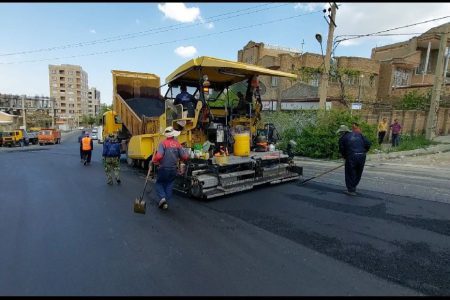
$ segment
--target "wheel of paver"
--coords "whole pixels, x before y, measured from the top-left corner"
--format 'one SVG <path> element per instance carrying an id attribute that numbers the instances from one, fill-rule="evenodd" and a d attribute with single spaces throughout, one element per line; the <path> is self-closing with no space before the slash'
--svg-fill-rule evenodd
<path id="1" fill-rule="evenodd" d="M 39 143 L 40 146 L 43 146 L 43 143 Z"/>

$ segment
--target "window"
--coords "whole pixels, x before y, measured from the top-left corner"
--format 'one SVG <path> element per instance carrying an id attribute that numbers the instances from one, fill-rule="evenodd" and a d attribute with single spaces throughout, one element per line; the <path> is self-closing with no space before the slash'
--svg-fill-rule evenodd
<path id="1" fill-rule="evenodd" d="M 277 87 L 278 85 L 278 77 L 274 76 L 272 76 L 271 79 L 271 86 L 273 87 Z"/>
<path id="2" fill-rule="evenodd" d="M 56 70 L 51 70 L 51 74 L 56 74 Z"/>
<path id="3" fill-rule="evenodd" d="M 408 86 L 409 84 L 410 74 L 408 70 L 399 68 L 395 70 L 394 75 L 394 87 Z"/>
<path id="4" fill-rule="evenodd" d="M 52 81 L 55 81 L 53 82 L 57 81 L 57 77 L 56 76 L 52 76 Z"/>
<path id="5" fill-rule="evenodd" d="M 347 75 L 345 78 L 344 83 L 348 85 L 357 85 L 358 83 L 359 77 L 357 76 L 351 75 Z"/>
<path id="6" fill-rule="evenodd" d="M 319 86 L 320 78 L 320 74 L 316 73 L 312 75 L 310 80 L 309 83 L 311 85 L 317 87 Z"/>
<path id="7" fill-rule="evenodd" d="M 58 85 L 59 84 L 55 83 L 51 85 L 54 87 L 58 87 Z M 55 92 L 57 91 L 55 90 L 54 90 Z"/>

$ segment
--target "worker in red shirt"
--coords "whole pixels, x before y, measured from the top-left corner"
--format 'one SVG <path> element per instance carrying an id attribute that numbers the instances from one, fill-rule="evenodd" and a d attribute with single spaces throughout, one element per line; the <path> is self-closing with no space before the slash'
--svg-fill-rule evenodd
<path id="1" fill-rule="evenodd" d="M 187 161 L 189 157 L 185 150 L 175 138 L 181 132 L 174 130 L 172 126 L 165 128 L 164 134 L 167 138 L 159 143 L 157 151 L 152 160 L 153 164 L 158 166 L 156 185 L 155 186 L 159 200 L 158 207 L 164 210 L 168 208 L 168 201 L 172 198 L 174 182 L 177 174 L 177 164 L 179 159 L 185 161 Z"/>

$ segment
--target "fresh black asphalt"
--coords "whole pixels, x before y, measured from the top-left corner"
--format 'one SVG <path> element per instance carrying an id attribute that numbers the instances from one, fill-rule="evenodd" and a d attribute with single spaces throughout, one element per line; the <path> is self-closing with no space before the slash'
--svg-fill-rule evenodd
<path id="1" fill-rule="evenodd" d="M 75 133 L 66 137 L 61 145 L 49 146 L 40 151 L 16 151 L 0 152 L 1 179 L 0 184 L 0 295 L 225 295 L 450 295 L 450 204 L 363 190 L 355 197 L 342 194 L 343 186 L 312 181 L 304 185 L 290 183 L 262 188 L 205 202 L 176 195 L 167 212 L 159 211 L 154 201 L 148 204 L 146 215 L 133 214 L 132 201 L 142 193 L 145 173 L 121 164 L 122 185 L 108 186 L 101 163 L 101 145 L 95 144 L 92 166 L 84 166 L 80 162 Z M 148 203 L 154 195 L 150 192 L 145 195 Z"/>

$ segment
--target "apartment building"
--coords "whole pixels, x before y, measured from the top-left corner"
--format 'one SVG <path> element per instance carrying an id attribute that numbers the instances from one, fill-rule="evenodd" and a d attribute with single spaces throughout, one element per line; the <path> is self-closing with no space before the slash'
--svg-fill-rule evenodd
<path id="1" fill-rule="evenodd" d="M 416 90 L 423 94 L 427 92 L 432 88 L 434 81 L 440 42 L 441 34 L 450 23 L 446 23 L 435 27 L 420 35 L 412 38 L 406 41 L 375 48 L 372 49 L 371 58 L 380 61 L 380 80 L 378 88 L 378 96 L 380 100 L 388 100 L 400 97 L 409 91 Z M 450 40 L 447 40 L 447 52 L 444 63 L 446 84 L 444 91 L 444 95 L 450 93 L 450 71 L 449 64 L 450 52 L 448 48 L 450 45 Z"/>
<path id="2" fill-rule="evenodd" d="M 88 94 L 89 90 L 88 85 L 88 75 L 81 67 L 76 65 L 63 64 L 61 65 L 49 65 L 49 75 L 50 97 L 55 99 L 55 112 L 57 120 L 56 123 L 61 126 L 62 125 L 71 128 L 77 127 L 83 115 L 89 115 L 89 103 Z"/>
<path id="3" fill-rule="evenodd" d="M 317 108 L 319 104 L 319 97 L 318 93 L 321 75 L 316 70 L 323 66 L 324 58 L 321 54 L 309 53 L 302 53 L 293 49 L 267 45 L 250 41 L 243 49 L 238 51 L 238 61 L 253 64 L 271 69 L 298 74 L 298 80 L 275 77 L 261 76 L 260 81 L 262 98 L 264 109 L 281 109 L 285 110 L 296 109 Z M 379 62 L 372 59 L 357 57 L 336 57 L 331 61 L 338 70 L 346 70 L 347 74 L 343 74 L 340 78 L 336 76 L 330 78 L 327 99 L 327 107 L 348 105 L 352 102 L 360 102 L 369 104 L 375 102 L 378 88 Z"/>
<path id="4" fill-rule="evenodd" d="M 95 117 L 99 112 L 100 110 L 100 91 L 98 91 L 95 87 L 91 87 L 88 92 L 88 114 Z"/>

